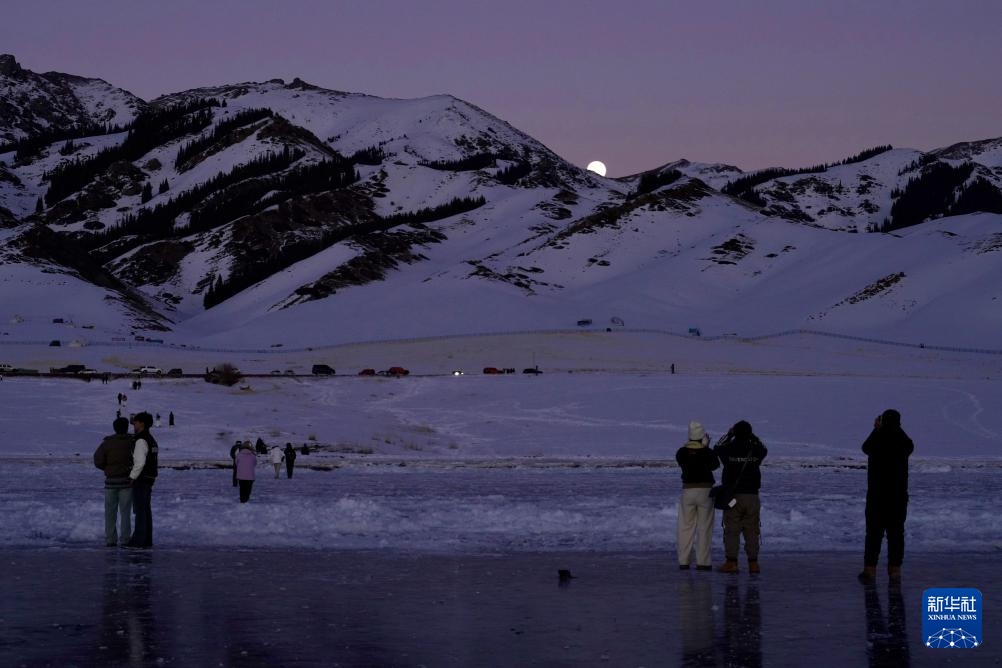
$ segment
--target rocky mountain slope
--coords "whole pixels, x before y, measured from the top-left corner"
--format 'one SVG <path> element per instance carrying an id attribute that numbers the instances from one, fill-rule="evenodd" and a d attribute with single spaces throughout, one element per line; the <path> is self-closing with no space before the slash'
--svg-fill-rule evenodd
<path id="1" fill-rule="evenodd" d="M 580 319 L 631 326 L 750 333 L 803 326 L 900 338 L 933 338 L 985 345 L 999 325 L 999 225 L 1002 215 L 1002 139 L 965 143 L 930 152 L 876 146 L 835 165 L 745 173 L 734 166 L 680 160 L 625 179 L 606 179 L 568 164 L 539 142 L 475 106 L 447 95 L 402 101 L 322 89 L 299 80 L 236 84 L 186 91 L 145 102 L 97 80 L 54 74 L 34 75 L 5 55 L 0 58 L 0 282 L 6 321 L 20 321 L 10 336 L 54 337 L 51 319 L 65 316 L 94 325 L 93 339 L 155 329 L 176 340 L 264 345 L 571 326 Z M 951 326 L 953 308 L 962 303 L 968 313 L 963 333 Z"/>

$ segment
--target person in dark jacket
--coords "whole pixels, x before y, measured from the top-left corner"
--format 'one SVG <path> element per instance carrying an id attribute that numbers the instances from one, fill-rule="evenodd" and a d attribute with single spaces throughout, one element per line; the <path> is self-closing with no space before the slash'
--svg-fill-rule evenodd
<path id="1" fill-rule="evenodd" d="M 266 444 L 261 437 L 258 437 L 255 445 L 256 453 L 266 455 L 268 454 L 268 449 Z"/>
<path id="2" fill-rule="evenodd" d="M 236 440 L 235 444 L 231 447 L 230 452 L 231 460 L 233 461 L 232 468 L 232 487 L 238 487 L 237 475 L 236 458 L 238 452 L 241 447 L 242 443 L 240 440 Z"/>
<path id="3" fill-rule="evenodd" d="M 120 535 L 123 543 L 131 538 L 132 492 L 131 481 L 129 476 L 133 463 L 132 455 L 134 439 L 128 434 L 129 424 L 128 419 L 119 417 L 114 420 L 113 425 L 114 434 L 105 437 L 96 450 L 93 457 L 95 466 L 105 473 L 105 544 L 109 547 L 117 547 Z M 121 524 L 119 532 L 117 525 Z"/>
<path id="4" fill-rule="evenodd" d="M 682 496 L 679 504 L 677 534 L 677 553 L 680 569 L 689 570 L 691 555 L 695 543 L 697 570 L 711 571 L 711 545 L 714 508 L 709 492 L 715 481 L 712 471 L 720 467 L 718 458 L 709 447 L 709 438 L 700 422 L 689 422 L 688 441 L 676 452 L 676 460 L 682 471 Z"/>
<path id="5" fill-rule="evenodd" d="M 713 448 L 723 467 L 722 484 L 724 489 L 733 493 L 734 505 L 725 510 L 722 518 L 726 563 L 718 569 L 723 572 L 738 573 L 739 538 L 743 535 L 750 573 L 759 573 L 760 519 L 760 505 L 759 492 L 761 484 L 760 465 L 767 455 L 767 449 L 753 432 L 750 424 L 743 420 L 735 424 L 721 442 Z"/>
<path id="6" fill-rule="evenodd" d="M 867 475 L 867 491 L 865 512 L 866 528 L 864 552 L 864 568 L 858 578 L 864 582 L 874 582 L 876 575 L 876 569 L 884 534 L 886 533 L 888 546 L 887 568 L 889 577 L 895 579 L 900 578 L 904 552 L 904 526 L 907 512 L 908 496 L 908 459 L 914 450 L 914 444 L 901 427 L 901 417 L 899 411 L 888 409 L 875 419 L 874 428 L 863 444 L 862 451 L 868 456 Z"/>
<path id="7" fill-rule="evenodd" d="M 287 478 L 290 479 L 293 477 L 294 465 L 297 454 L 290 441 L 285 446 L 284 452 L 287 474 Z"/>
<path id="8" fill-rule="evenodd" d="M 133 465 L 129 476 L 132 480 L 133 498 L 133 508 L 135 516 L 135 525 L 133 535 L 125 547 L 145 549 L 153 547 L 153 524 L 151 504 L 152 488 L 156 480 L 158 469 L 158 444 L 149 431 L 153 423 L 152 415 L 144 411 L 133 416 L 132 421 L 135 437 L 133 452 Z"/>

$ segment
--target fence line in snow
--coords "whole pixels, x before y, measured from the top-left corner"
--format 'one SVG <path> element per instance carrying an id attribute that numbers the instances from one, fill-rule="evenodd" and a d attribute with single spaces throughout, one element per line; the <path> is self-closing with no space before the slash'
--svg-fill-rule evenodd
<path id="1" fill-rule="evenodd" d="M 572 329 L 554 329 L 516 330 L 372 340 L 294 348 L 281 347 L 255 348 L 236 348 L 206 347 L 165 342 L 137 341 L 106 341 L 88 342 L 75 346 L 71 343 L 61 347 L 112 347 L 146 348 L 155 347 L 202 352 L 270 354 L 299 353 L 362 345 L 417 343 L 462 338 L 548 334 L 605 333 L 605 329 L 593 327 L 580 327 Z M 996 355 L 1002 355 L 1002 349 L 931 345 L 866 337 L 809 329 L 794 329 L 752 336 L 729 334 L 706 336 L 660 329 L 613 327 L 612 332 L 620 333 L 661 335 L 709 342 L 723 340 L 742 342 L 755 342 L 794 336 L 813 336 L 908 348 L 948 352 Z M 3 340 L 0 345 L 29 345 L 48 346 L 50 341 L 11 341 Z"/>

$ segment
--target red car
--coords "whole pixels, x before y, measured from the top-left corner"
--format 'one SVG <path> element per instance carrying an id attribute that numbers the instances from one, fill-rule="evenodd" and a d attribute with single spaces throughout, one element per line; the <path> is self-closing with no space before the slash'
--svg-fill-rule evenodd
<path id="1" fill-rule="evenodd" d="M 374 376 L 376 375 L 376 371 L 371 368 L 367 368 L 362 370 L 357 374 L 360 376 Z"/>
<path id="2" fill-rule="evenodd" d="M 404 376 L 409 375 L 409 370 L 405 368 L 398 366 L 394 366 L 387 369 L 387 375 L 394 376 Z"/>
<path id="3" fill-rule="evenodd" d="M 483 374 L 492 375 L 504 373 L 499 369 L 495 367 L 485 367 L 483 370 Z"/>

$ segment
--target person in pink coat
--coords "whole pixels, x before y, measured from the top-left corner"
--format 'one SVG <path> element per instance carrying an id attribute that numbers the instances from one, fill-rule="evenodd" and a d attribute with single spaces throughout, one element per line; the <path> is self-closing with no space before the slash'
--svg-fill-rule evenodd
<path id="1" fill-rule="evenodd" d="M 255 470 L 257 463 L 257 457 L 253 447 L 249 440 L 243 442 L 236 456 L 236 476 L 239 486 L 240 502 L 245 503 L 249 501 L 255 477 Z"/>

